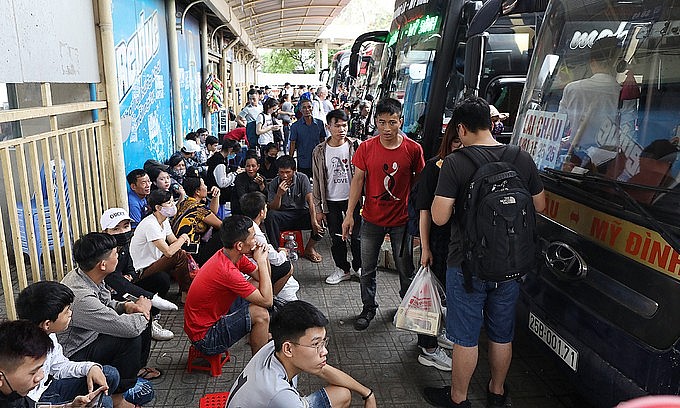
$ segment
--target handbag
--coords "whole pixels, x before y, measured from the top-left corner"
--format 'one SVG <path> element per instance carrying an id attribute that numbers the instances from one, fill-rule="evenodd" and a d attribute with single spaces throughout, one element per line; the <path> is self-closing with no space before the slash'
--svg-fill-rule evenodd
<path id="1" fill-rule="evenodd" d="M 193 258 L 191 254 L 187 253 L 187 264 L 189 272 L 189 275 L 190 279 L 194 279 L 196 276 L 200 268 L 196 261 Z"/>
<path id="2" fill-rule="evenodd" d="M 404 297 L 398 308 L 396 318 L 396 327 L 402 329 L 436 337 L 440 333 L 442 311 L 441 298 L 441 294 L 444 290 L 441 284 L 432 273 L 429 267 L 421 267 L 415 276 Z"/>

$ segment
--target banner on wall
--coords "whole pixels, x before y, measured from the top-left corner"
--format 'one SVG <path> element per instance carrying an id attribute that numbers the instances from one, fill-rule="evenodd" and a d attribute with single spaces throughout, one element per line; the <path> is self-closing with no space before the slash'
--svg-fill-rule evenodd
<path id="1" fill-rule="evenodd" d="M 178 33 L 178 50 L 180 86 L 182 119 L 182 134 L 185 135 L 190 131 L 203 127 L 201 92 L 201 70 L 200 47 L 200 33 L 198 20 L 190 16 L 187 16 L 184 23 L 184 33 Z"/>
<path id="2" fill-rule="evenodd" d="M 147 159 L 165 160 L 174 152 L 174 142 L 172 123 L 166 19 L 163 0 L 114 0 L 112 4 L 118 96 L 120 105 L 121 123 L 126 172 L 136 168 L 140 168 Z"/>

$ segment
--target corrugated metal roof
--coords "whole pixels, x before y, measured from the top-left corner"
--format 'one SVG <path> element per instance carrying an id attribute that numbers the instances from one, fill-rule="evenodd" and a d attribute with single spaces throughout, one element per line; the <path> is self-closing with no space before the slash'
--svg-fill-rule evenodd
<path id="1" fill-rule="evenodd" d="M 241 27 L 245 29 L 252 42 L 259 48 L 306 48 L 311 47 L 325 29 L 351 0 L 226 0 L 239 20 Z"/>

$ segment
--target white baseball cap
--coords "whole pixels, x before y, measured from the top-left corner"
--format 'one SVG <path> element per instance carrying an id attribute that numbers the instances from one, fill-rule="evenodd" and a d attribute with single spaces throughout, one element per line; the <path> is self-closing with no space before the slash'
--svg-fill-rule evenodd
<path id="1" fill-rule="evenodd" d="M 199 152 L 201 149 L 197 142 L 196 142 L 192 140 L 184 140 L 184 145 L 182 149 L 185 153 L 190 153 Z"/>
<path id="2" fill-rule="evenodd" d="M 100 223 L 102 230 L 116 227 L 121 221 L 128 220 L 132 220 L 129 215 L 126 209 L 120 208 L 110 208 L 104 212 L 100 218 Z"/>

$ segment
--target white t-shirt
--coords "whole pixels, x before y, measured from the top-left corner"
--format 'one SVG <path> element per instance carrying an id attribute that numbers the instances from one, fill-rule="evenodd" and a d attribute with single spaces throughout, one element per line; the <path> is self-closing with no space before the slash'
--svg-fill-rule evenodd
<path id="1" fill-rule="evenodd" d="M 143 218 L 135 230 L 130 243 L 130 252 L 135 270 L 142 269 L 147 267 L 162 257 L 163 253 L 151 242 L 160 239 L 166 240 L 167 236 L 173 234 L 168 219 L 165 220 L 161 226 L 156 218 L 153 214 Z"/>
<path id="2" fill-rule="evenodd" d="M 274 142 L 274 138 L 272 129 L 270 131 L 263 133 L 258 136 L 258 145 L 264 146 L 269 143 Z M 256 123 L 261 124 L 263 128 L 267 127 L 272 126 L 272 116 L 267 114 L 263 113 L 257 116 Z"/>
<path id="3" fill-rule="evenodd" d="M 231 388 L 227 408 L 257 408 L 261 407 L 274 408 L 307 408 L 307 402 L 302 398 L 297 390 L 297 375 L 288 382 L 286 370 L 275 355 L 273 339 L 263 346 L 250 360 Z"/>
<path id="4" fill-rule="evenodd" d="M 326 144 L 325 158 L 327 173 L 327 200 L 332 201 L 343 201 L 349 199 L 351 176 L 350 167 L 351 161 L 349 153 L 349 144 L 345 143 L 337 147 L 332 147 Z"/>

